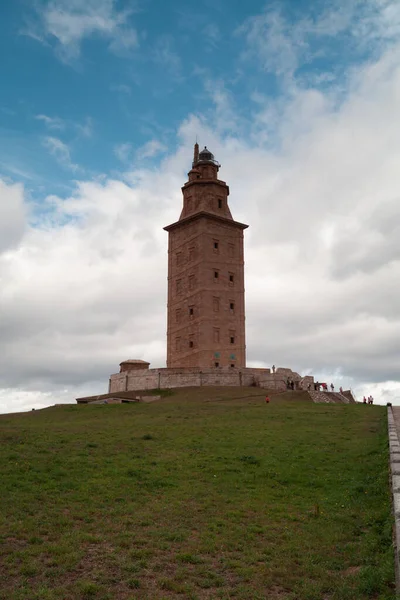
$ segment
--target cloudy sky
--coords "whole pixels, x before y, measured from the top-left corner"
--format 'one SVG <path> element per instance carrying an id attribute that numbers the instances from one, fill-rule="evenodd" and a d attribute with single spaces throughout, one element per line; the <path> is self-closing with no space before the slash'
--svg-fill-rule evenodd
<path id="1" fill-rule="evenodd" d="M 400 3 L 396 0 L 279 0 L 275 2 L 231 0 L 36 0 L 4 0 L 0 5 L 0 276 L 0 413 L 73 401 L 77 395 L 106 392 L 109 376 L 124 358 L 143 358 L 156 367 L 166 366 L 166 335 L 167 235 L 162 228 L 178 218 L 182 204 L 180 189 L 190 168 L 194 139 L 209 147 L 222 164 L 220 175 L 231 187 L 230 205 L 234 218 L 251 226 L 246 232 L 247 357 L 249 366 L 285 366 L 352 389 L 360 396 L 371 393 L 378 402 L 400 402 Z"/>

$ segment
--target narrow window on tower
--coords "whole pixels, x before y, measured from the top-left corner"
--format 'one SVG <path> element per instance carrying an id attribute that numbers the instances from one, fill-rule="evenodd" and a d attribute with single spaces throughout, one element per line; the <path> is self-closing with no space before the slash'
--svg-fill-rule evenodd
<path id="1" fill-rule="evenodd" d="M 193 349 L 194 347 L 194 335 L 190 335 L 189 338 L 189 348 Z"/>
<path id="2" fill-rule="evenodd" d="M 229 333 L 230 344 L 235 344 L 235 332 L 234 330 L 230 330 Z"/>
<path id="3" fill-rule="evenodd" d="M 229 245 L 228 243 L 228 251 L 229 257 L 234 257 L 234 244 L 230 243 Z"/>
<path id="4" fill-rule="evenodd" d="M 193 318 L 194 314 L 194 306 L 189 306 L 189 318 Z"/>
<path id="5" fill-rule="evenodd" d="M 231 364 L 230 367 L 233 368 L 236 366 L 233 364 Z"/>
<path id="6" fill-rule="evenodd" d="M 229 273 L 229 284 L 232 286 L 234 283 L 234 275 L 233 273 Z"/>
<path id="7" fill-rule="evenodd" d="M 215 312 L 219 312 L 220 300 L 218 297 L 213 297 L 213 311 Z"/>
<path id="8" fill-rule="evenodd" d="M 176 309 L 176 323 L 180 323 L 181 321 L 182 313 L 181 309 Z"/>
<path id="9" fill-rule="evenodd" d="M 219 252 L 219 242 L 218 240 L 214 240 L 213 243 L 213 252 L 218 254 Z"/>
<path id="10" fill-rule="evenodd" d="M 229 309 L 231 314 L 234 314 L 235 309 L 235 305 L 234 302 L 230 301 L 229 305 Z"/>
<path id="11" fill-rule="evenodd" d="M 222 207 L 222 199 L 219 198 L 218 201 L 218 208 L 221 209 Z"/>
<path id="12" fill-rule="evenodd" d="M 190 275 L 189 278 L 189 290 L 193 290 L 195 286 L 195 277 L 194 275 Z"/>
<path id="13" fill-rule="evenodd" d="M 219 272 L 218 270 L 214 270 L 214 276 L 213 278 L 215 283 L 218 283 L 219 279 Z"/>
<path id="14" fill-rule="evenodd" d="M 215 362 L 215 367 L 218 368 L 219 366 L 219 362 Z"/>
<path id="15" fill-rule="evenodd" d="M 176 292 L 177 294 L 181 294 L 182 292 L 182 280 L 180 279 L 179 278 L 176 282 Z"/>
<path id="16" fill-rule="evenodd" d="M 218 328 L 214 328 L 213 331 L 213 336 L 215 344 L 220 342 L 220 329 Z"/>

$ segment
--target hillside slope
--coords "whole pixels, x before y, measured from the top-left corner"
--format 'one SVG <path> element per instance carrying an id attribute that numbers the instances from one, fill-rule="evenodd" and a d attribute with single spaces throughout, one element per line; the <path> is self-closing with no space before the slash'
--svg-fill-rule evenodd
<path id="1" fill-rule="evenodd" d="M 209 599 L 222 598 L 288 600 L 392 599 L 394 576 L 391 542 L 392 522 L 388 481 L 386 409 L 375 406 L 317 405 L 293 394 L 275 395 L 267 406 L 258 389 L 233 389 L 183 389 L 152 404 L 67 406 L 0 418 L 0 458 L 2 466 L 0 578 L 0 597 L 8 600 L 137 599 Z"/>

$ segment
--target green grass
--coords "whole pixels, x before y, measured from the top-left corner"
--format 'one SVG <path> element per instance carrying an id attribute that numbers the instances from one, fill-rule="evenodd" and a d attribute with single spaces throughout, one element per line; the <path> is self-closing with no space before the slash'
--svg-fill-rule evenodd
<path id="1" fill-rule="evenodd" d="M 266 405 L 259 390 L 253 388 L 231 389 L 181 390 L 152 404 L 69 406 L 0 418 L 1 497 L 0 502 L 0 598 L 5 600 L 136 599 L 184 599 L 359 600 L 386 600 L 395 598 L 386 412 L 383 407 L 356 405 L 317 405 L 304 401 L 304 394 L 284 394 Z"/>

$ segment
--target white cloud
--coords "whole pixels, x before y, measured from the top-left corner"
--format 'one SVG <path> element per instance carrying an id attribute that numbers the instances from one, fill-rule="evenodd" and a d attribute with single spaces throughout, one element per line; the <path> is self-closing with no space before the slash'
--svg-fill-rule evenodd
<path id="1" fill-rule="evenodd" d="M 150 140 L 140 148 L 138 149 L 136 154 L 139 159 L 152 158 L 161 153 L 165 152 L 167 148 L 162 142 L 156 139 Z"/>
<path id="2" fill-rule="evenodd" d="M 0 169 L 4 172 L 23 180 L 33 180 L 37 178 L 36 174 L 28 170 L 23 168 L 16 165 L 1 161 L 0 164 Z"/>
<path id="3" fill-rule="evenodd" d="M 155 45 L 153 54 L 155 62 L 164 66 L 170 73 L 173 77 L 180 77 L 181 73 L 181 59 L 174 48 L 174 42 L 172 37 L 168 35 L 162 35 L 157 41 Z"/>
<path id="4" fill-rule="evenodd" d="M 116 54 L 125 55 L 129 51 L 139 45 L 139 40 L 137 32 L 133 29 L 121 29 L 118 34 L 112 40 L 109 46 L 110 50 Z"/>
<path id="5" fill-rule="evenodd" d="M 73 120 L 62 119 L 59 117 L 52 117 L 43 114 L 35 115 L 35 119 L 40 121 L 44 123 L 47 128 L 51 130 L 57 130 L 62 131 L 68 129 L 73 130 L 83 137 L 88 138 L 92 137 L 93 131 L 93 120 L 91 117 L 87 117 L 81 122 L 71 121 Z"/>
<path id="6" fill-rule="evenodd" d="M 38 7 L 35 21 L 30 23 L 25 33 L 37 40 L 46 43 L 55 43 L 56 50 L 62 60 L 67 62 L 79 58 L 82 40 L 98 35 L 110 40 L 110 50 L 117 53 L 130 49 L 138 45 L 138 39 L 136 31 L 127 22 L 132 11 L 118 11 L 115 0 L 44 0 Z"/>
<path id="7" fill-rule="evenodd" d="M 62 167 L 75 172 L 79 170 L 79 166 L 73 163 L 71 159 L 70 151 L 68 145 L 63 142 L 58 138 L 50 136 L 46 136 L 43 141 L 43 144 L 54 157 L 57 161 Z"/>
<path id="8" fill-rule="evenodd" d="M 75 126 L 79 134 L 84 137 L 89 138 L 92 136 L 93 132 L 93 121 L 91 117 L 86 117 L 85 121 L 82 123 L 75 123 Z"/>
<path id="9" fill-rule="evenodd" d="M 294 78 L 299 67 L 312 63 L 316 57 L 327 59 L 331 54 L 336 60 L 343 48 L 347 48 L 346 57 L 348 63 L 356 50 L 382 53 L 391 44 L 398 40 L 400 33 L 400 6 L 397 0 L 371 0 L 367 3 L 360 0 L 350 0 L 344 4 L 341 0 L 332 0 L 326 9 L 319 12 L 316 17 L 305 16 L 289 20 L 279 4 L 268 5 L 262 13 L 249 17 L 235 33 L 246 36 L 247 48 L 243 55 L 245 59 L 254 58 L 263 69 L 285 78 L 290 81 Z M 322 47 L 320 42 L 322 38 L 328 43 Z M 310 75 L 315 79 L 315 72 Z"/>
<path id="10" fill-rule="evenodd" d="M 50 117 L 46 115 L 42 114 L 36 115 L 35 119 L 42 121 L 49 129 L 62 130 L 65 128 L 65 122 L 61 119 L 58 117 Z"/>
<path id="11" fill-rule="evenodd" d="M 227 88 L 222 80 L 215 80 L 205 77 L 204 80 L 204 87 L 211 100 L 212 104 L 211 112 L 217 129 L 220 134 L 226 133 L 231 134 L 234 132 L 237 133 L 239 128 L 240 118 L 235 109 L 234 96 Z"/>
<path id="12" fill-rule="evenodd" d="M 0 255 L 7 250 L 10 251 L 18 245 L 22 238 L 25 230 L 27 212 L 24 203 L 24 197 L 23 186 L 19 184 L 8 184 L 4 181 L 0 179 Z M 0 286 L 3 284 L 1 276 L 0 277 Z"/>
<path id="13" fill-rule="evenodd" d="M 373 43 L 377 43 L 380 48 L 388 42 L 397 42 L 400 35 L 400 6 L 398 2 L 394 0 L 373 0 L 370 2 L 364 3 L 360 3 L 362 10 L 362 18 L 354 22 L 353 32 L 358 38 L 361 44 L 365 47 Z"/>
<path id="14" fill-rule="evenodd" d="M 128 162 L 132 155 L 132 146 L 130 143 L 126 142 L 125 143 L 121 143 L 115 146 L 114 149 L 114 153 L 118 159 L 119 160 L 124 163 Z"/>
<path id="15" fill-rule="evenodd" d="M 213 50 L 217 47 L 219 43 L 221 38 L 221 34 L 218 26 L 214 23 L 208 23 L 203 29 L 203 35 L 206 42 L 205 48 L 209 50 Z"/>
<path id="16" fill-rule="evenodd" d="M 132 92 L 131 87 L 125 84 L 113 84 L 110 88 L 112 91 L 119 92 L 130 95 Z"/>

